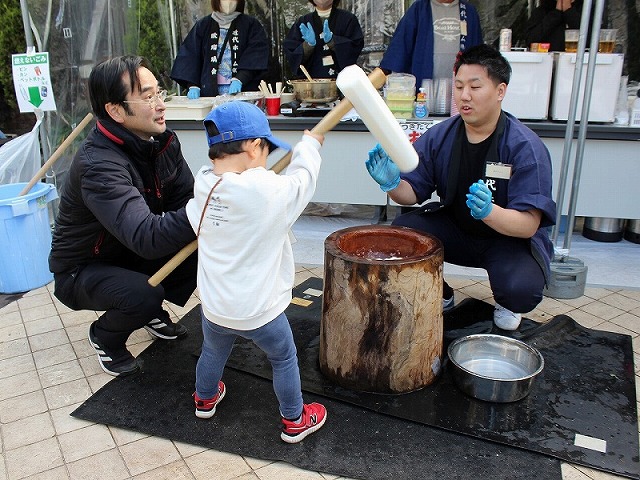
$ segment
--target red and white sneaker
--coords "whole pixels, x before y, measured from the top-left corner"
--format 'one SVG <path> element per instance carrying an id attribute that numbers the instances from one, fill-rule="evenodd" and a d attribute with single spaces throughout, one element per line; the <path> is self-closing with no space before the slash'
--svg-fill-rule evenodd
<path id="1" fill-rule="evenodd" d="M 216 411 L 216 407 L 224 397 L 226 393 L 225 384 L 221 381 L 218 382 L 218 393 L 212 399 L 201 399 L 195 391 L 192 396 L 193 396 L 195 404 L 195 415 L 199 418 L 203 418 L 207 419 L 212 417 Z"/>
<path id="2" fill-rule="evenodd" d="M 322 405 L 318 403 L 312 403 L 310 404 L 304 404 L 300 422 L 298 423 L 282 418 L 282 428 L 281 439 L 288 443 L 297 443 L 301 441 L 309 435 L 322 427 L 326 421 L 327 415 L 326 408 Z"/>

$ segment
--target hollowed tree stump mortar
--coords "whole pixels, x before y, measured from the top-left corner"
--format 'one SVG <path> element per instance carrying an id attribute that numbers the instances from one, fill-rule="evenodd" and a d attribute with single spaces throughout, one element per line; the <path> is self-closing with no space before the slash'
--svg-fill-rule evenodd
<path id="1" fill-rule="evenodd" d="M 443 349 L 442 291 L 443 285 L 443 248 L 441 242 L 435 237 L 410 228 L 386 226 L 357 226 L 337 231 L 327 237 L 325 244 L 323 307 L 320 336 L 319 360 L 322 373 L 336 384 L 353 390 L 382 393 L 403 393 L 416 390 L 432 383 L 440 372 Z"/>

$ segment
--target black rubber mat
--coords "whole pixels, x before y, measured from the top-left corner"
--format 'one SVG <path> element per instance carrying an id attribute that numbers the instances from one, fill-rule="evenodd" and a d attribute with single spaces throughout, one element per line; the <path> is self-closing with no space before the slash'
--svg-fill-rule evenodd
<path id="1" fill-rule="evenodd" d="M 543 326 L 525 318 L 520 330 L 510 335 L 538 348 L 545 360 L 545 369 L 535 381 L 529 395 L 521 401 L 505 404 L 480 401 L 463 394 L 455 385 L 448 371 L 448 360 L 444 361 L 443 372 L 435 383 L 418 391 L 401 395 L 384 395 L 348 390 L 333 384 L 319 372 L 318 359 L 322 280 L 312 277 L 293 291 L 297 296 L 287 311 L 297 344 L 304 390 L 396 417 L 548 455 L 570 462 L 633 478 L 640 478 L 638 433 L 634 368 L 631 336 L 583 328 L 568 316 L 559 315 Z M 468 299 L 444 316 L 445 346 L 458 337 L 474 333 L 508 333 L 494 330 L 492 319 L 493 307 L 485 302 Z M 250 342 L 238 341 L 227 366 L 267 378 L 271 378 L 271 369 L 263 353 Z"/>
<path id="2" fill-rule="evenodd" d="M 304 392 L 305 402 L 320 401 L 328 408 L 328 420 L 321 430 L 296 445 L 286 444 L 279 439 L 279 414 L 271 381 L 249 373 L 227 368 L 224 375 L 228 393 L 211 420 L 197 419 L 194 414 L 191 394 L 193 390 L 196 358 L 193 353 L 200 349 L 201 341 L 199 308 L 195 308 L 180 321 L 189 329 L 188 337 L 174 342 L 157 341 L 138 356 L 143 363 L 142 373 L 109 382 L 71 414 L 75 417 L 227 452 L 268 460 L 280 460 L 305 469 L 360 479 L 459 479 L 490 480 L 499 479 L 530 480 L 534 471 L 537 480 L 561 480 L 560 462 L 555 458 L 470 436 L 428 426 L 361 407 L 353 403 Z"/>

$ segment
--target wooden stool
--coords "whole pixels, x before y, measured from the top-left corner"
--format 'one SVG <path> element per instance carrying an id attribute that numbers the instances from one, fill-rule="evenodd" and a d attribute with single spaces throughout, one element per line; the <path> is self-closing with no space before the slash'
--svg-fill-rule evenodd
<path id="1" fill-rule="evenodd" d="M 384 393 L 403 393 L 416 390 L 432 383 L 440 372 L 443 349 L 442 291 L 443 285 L 443 246 L 437 238 L 410 228 L 386 226 L 360 226 L 339 230 L 328 236 L 325 243 L 323 310 L 321 324 L 319 358 L 321 370 L 325 376 L 339 385 L 353 390 Z"/>

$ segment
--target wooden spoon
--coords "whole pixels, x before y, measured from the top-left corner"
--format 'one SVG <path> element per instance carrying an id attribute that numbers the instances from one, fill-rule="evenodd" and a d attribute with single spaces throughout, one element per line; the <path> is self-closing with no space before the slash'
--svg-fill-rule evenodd
<path id="1" fill-rule="evenodd" d="M 314 81 L 305 67 L 301 63 L 300 68 L 301 70 L 309 81 L 312 82 Z"/>

